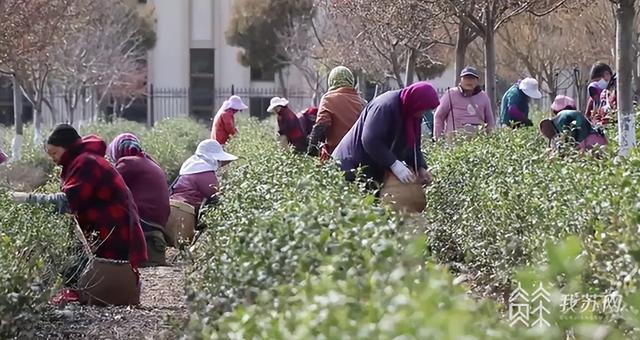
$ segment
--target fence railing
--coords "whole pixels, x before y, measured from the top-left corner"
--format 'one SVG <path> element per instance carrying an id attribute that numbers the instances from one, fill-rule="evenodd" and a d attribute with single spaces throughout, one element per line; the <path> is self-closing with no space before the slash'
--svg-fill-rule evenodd
<path id="1" fill-rule="evenodd" d="M 290 105 L 294 111 L 301 110 L 312 104 L 312 93 L 306 91 L 274 88 L 239 88 L 234 86 L 222 88 L 216 88 L 211 91 L 200 91 L 188 88 L 163 88 L 150 85 L 147 92 L 134 98 L 122 98 L 111 96 L 100 100 L 99 93 L 95 88 L 87 88 L 80 91 L 78 95 L 72 96 L 59 90 L 52 89 L 45 95 L 49 105 L 43 105 L 42 112 L 43 125 L 50 126 L 63 122 L 90 122 L 109 117 L 118 117 L 141 122 L 145 122 L 152 126 L 155 122 L 168 118 L 190 116 L 196 119 L 206 121 L 211 119 L 213 115 L 223 103 L 227 99 L 232 95 L 239 95 L 247 105 L 249 114 L 261 118 L 267 115 L 266 110 L 272 97 L 277 96 L 284 96 L 290 101 Z M 3 121 L 11 122 L 13 113 L 12 94 L 8 94 L 4 101 L 0 101 L 0 114 L 7 115 Z M 27 101 L 23 111 L 31 113 L 33 108 Z M 25 121 L 31 121 L 30 115 Z"/>
<path id="2" fill-rule="evenodd" d="M 295 89 L 285 89 L 270 87 L 259 88 L 255 87 L 243 88 L 233 86 L 204 91 L 187 88 L 156 87 L 150 84 L 146 93 L 134 98 L 120 98 L 113 96 L 101 99 L 96 88 L 86 88 L 79 92 L 76 97 L 70 96 L 62 91 L 53 89 L 53 93 L 46 93 L 50 106 L 44 104 L 42 115 L 44 126 L 51 126 L 63 122 L 92 122 L 102 118 L 119 117 L 153 125 L 158 121 L 168 118 L 189 116 L 202 121 L 209 121 L 224 101 L 232 95 L 239 95 L 249 108 L 248 113 L 252 116 L 263 118 L 268 115 L 266 110 L 272 97 L 279 96 L 287 98 L 293 111 L 298 112 L 313 104 L 313 92 Z M 4 101 L 0 101 L 0 114 L 7 117 L 3 117 L 2 121 L 8 123 L 13 121 L 12 93 Z M 363 95 L 368 99 L 394 89 L 392 88 L 379 87 L 370 89 Z M 29 103 L 25 101 L 24 112 L 32 112 L 32 108 Z M 446 89 L 438 89 L 439 96 L 443 94 Z M 22 120 L 26 122 L 31 121 L 31 116 Z M 2 97 L 4 90 L 0 90 L 0 97 Z"/>

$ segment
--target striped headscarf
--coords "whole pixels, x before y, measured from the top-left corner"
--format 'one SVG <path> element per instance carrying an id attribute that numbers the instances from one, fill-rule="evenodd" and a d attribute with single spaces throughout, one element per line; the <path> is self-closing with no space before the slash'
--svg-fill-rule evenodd
<path id="1" fill-rule="evenodd" d="M 130 133 L 123 133 L 114 138 L 114 139 L 109 145 L 107 151 L 107 155 L 112 161 L 117 162 L 120 158 L 124 157 L 133 156 L 140 156 L 144 157 L 146 156 L 141 147 L 139 139 L 134 135 Z"/>
<path id="2" fill-rule="evenodd" d="M 355 78 L 352 72 L 346 67 L 342 66 L 338 66 L 333 69 L 332 70 L 329 75 L 328 80 L 329 92 L 340 88 L 347 87 L 355 87 Z"/>

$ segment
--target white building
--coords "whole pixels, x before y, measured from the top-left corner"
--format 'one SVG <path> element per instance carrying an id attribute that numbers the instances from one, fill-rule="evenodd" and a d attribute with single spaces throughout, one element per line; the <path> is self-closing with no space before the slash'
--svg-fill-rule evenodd
<path id="1" fill-rule="evenodd" d="M 281 86 L 277 82 L 273 74 L 268 74 L 242 66 L 238 60 L 238 48 L 228 45 L 225 38 L 225 32 L 231 19 L 234 0 L 149 0 L 146 6 L 152 6 L 155 15 L 157 41 L 155 47 L 149 54 L 148 82 L 153 85 L 157 97 L 153 103 L 156 119 L 173 115 L 180 115 L 190 112 L 201 117 L 209 116 L 231 92 L 232 85 L 235 93 L 243 97 L 254 97 L 242 99 L 254 108 L 250 111 L 258 114 L 266 108 L 266 104 L 272 95 L 279 94 Z M 293 67 L 285 70 L 285 87 L 290 90 L 309 92 L 300 74 Z M 294 110 L 301 109 L 311 101 L 303 95 L 297 95 L 301 98 L 291 98 Z M 190 96 L 177 102 L 175 97 L 180 97 L 179 93 L 188 89 Z"/>

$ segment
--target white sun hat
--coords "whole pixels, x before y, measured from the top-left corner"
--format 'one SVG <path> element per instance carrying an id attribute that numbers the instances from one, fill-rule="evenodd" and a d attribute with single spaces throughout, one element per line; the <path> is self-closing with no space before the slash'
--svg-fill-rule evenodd
<path id="1" fill-rule="evenodd" d="M 274 111 L 276 107 L 281 106 L 286 106 L 290 103 L 289 102 L 287 99 L 279 97 L 274 97 L 270 100 L 270 104 L 267 110 L 267 112 L 270 112 L 275 113 Z"/>
<path id="2" fill-rule="evenodd" d="M 242 100 L 239 96 L 235 95 L 233 95 L 226 101 L 226 105 L 229 108 L 239 111 L 245 110 L 249 108 L 248 107 Z"/>
<path id="3" fill-rule="evenodd" d="M 235 155 L 225 152 L 220 144 L 216 140 L 208 139 L 199 143 L 196 150 L 195 154 L 185 161 L 182 166 L 179 173 L 181 175 L 193 174 L 217 170 L 219 166 L 219 162 L 234 161 L 238 159 Z"/>
<path id="4" fill-rule="evenodd" d="M 526 78 L 522 80 L 521 81 L 519 85 L 519 89 L 524 92 L 527 96 L 533 99 L 539 99 L 543 96 L 539 89 L 539 85 L 537 80 L 533 78 Z"/>

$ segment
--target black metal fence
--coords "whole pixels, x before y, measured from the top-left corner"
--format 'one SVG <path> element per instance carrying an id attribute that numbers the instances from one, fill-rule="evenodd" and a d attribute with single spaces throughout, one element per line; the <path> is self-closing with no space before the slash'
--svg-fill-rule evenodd
<path id="1" fill-rule="evenodd" d="M 121 98 L 113 96 L 105 98 L 100 103 L 100 97 L 95 88 L 85 88 L 77 97 L 72 100 L 74 104 L 70 105 L 69 97 L 61 91 L 56 90 L 45 95 L 51 106 L 43 105 L 43 123 L 48 126 L 61 122 L 78 121 L 90 122 L 102 118 L 119 117 L 152 125 L 157 121 L 168 118 L 189 116 L 202 121 L 209 121 L 226 99 L 233 95 L 239 95 L 247 105 L 250 115 L 261 118 L 268 116 L 266 110 L 272 97 L 276 96 L 285 97 L 290 101 L 291 108 L 296 112 L 312 105 L 312 94 L 306 91 L 265 87 L 267 88 L 239 88 L 234 86 L 223 88 L 215 88 L 213 93 L 209 92 L 196 91 L 189 88 L 162 88 L 149 85 L 147 93 L 134 98 Z M 10 83 L 6 86 L 0 86 L 0 123 L 8 125 L 13 124 L 13 95 Z M 25 100 L 23 122 L 30 122 L 32 109 L 29 102 Z"/>
<path id="2" fill-rule="evenodd" d="M 269 115 L 266 110 L 272 97 L 278 96 L 287 98 L 293 111 L 298 112 L 313 105 L 313 92 L 296 89 L 285 89 L 274 87 L 254 87 L 244 88 L 232 86 L 221 88 L 216 88 L 211 92 L 196 91 L 189 88 L 166 88 L 149 85 L 147 93 L 135 98 L 120 98 L 112 96 L 104 99 L 101 103 L 98 91 L 94 88 L 85 88 L 75 100 L 75 105 L 69 106 L 69 99 L 62 91 L 46 95 L 52 107 L 43 106 L 43 124 L 50 126 L 61 122 L 78 121 L 89 122 L 104 118 L 118 117 L 153 125 L 158 121 L 168 118 L 189 116 L 201 121 L 210 121 L 214 114 L 227 98 L 233 95 L 239 95 L 248 107 L 248 111 L 251 116 L 264 118 Z M 0 86 L 0 123 L 9 125 L 13 124 L 13 95 L 10 86 Z M 377 86 L 370 86 L 364 95 L 367 100 L 394 88 Z M 23 122 L 29 122 L 31 118 L 32 107 L 25 99 Z M 438 93 L 442 95 L 446 89 L 438 89 Z"/>
<path id="3" fill-rule="evenodd" d="M 149 93 L 146 99 L 149 117 L 152 122 L 165 118 L 188 115 L 200 120 L 208 120 L 231 95 L 239 95 L 249 108 L 249 115 L 262 118 L 268 115 L 266 111 L 271 98 L 276 96 L 285 97 L 290 101 L 290 105 L 294 111 L 304 109 L 312 104 L 312 94 L 305 91 L 275 88 L 238 88 L 234 86 L 226 88 L 215 88 L 212 94 L 183 88 L 158 88 L 150 85 Z"/>

